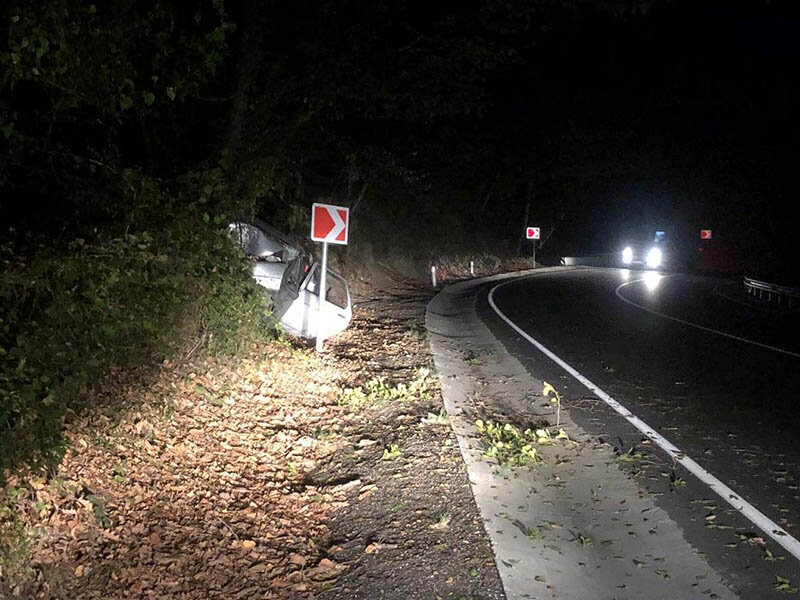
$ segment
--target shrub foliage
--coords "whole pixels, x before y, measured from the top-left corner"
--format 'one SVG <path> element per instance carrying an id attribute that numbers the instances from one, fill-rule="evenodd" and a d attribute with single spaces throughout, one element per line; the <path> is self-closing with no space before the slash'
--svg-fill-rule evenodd
<path id="1" fill-rule="evenodd" d="M 120 230 L 94 234 L 91 239 L 77 238 L 60 248 L 43 239 L 22 248 L 10 243 L 3 244 L 0 277 L 0 473 L 24 465 L 34 468 L 55 464 L 63 451 L 62 418 L 108 367 L 136 365 L 175 354 L 190 340 L 213 352 L 235 352 L 271 330 L 266 298 L 250 277 L 247 262 L 225 233 L 225 216 L 210 217 L 204 201 L 190 202 L 172 196 L 150 179 L 139 178 L 136 185 L 147 192 L 135 219 Z"/>

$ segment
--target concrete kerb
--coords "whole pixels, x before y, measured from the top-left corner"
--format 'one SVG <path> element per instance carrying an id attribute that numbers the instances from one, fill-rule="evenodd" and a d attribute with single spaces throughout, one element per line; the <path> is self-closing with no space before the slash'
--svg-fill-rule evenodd
<path id="1" fill-rule="evenodd" d="M 504 414 L 521 414 L 533 412 L 532 398 L 540 396 L 542 385 L 498 342 L 474 310 L 477 290 L 484 285 L 514 278 L 578 270 L 567 266 L 514 272 L 456 283 L 444 289 L 429 303 L 426 320 L 445 405 L 467 468 L 472 489 L 491 544 L 507 598 L 512 599 L 556 596 L 563 599 L 607 598 L 684 598 L 697 597 L 690 583 L 701 577 L 720 599 L 734 598 L 719 576 L 693 552 L 678 526 L 620 469 L 610 450 L 599 448 L 573 452 L 568 466 L 549 461 L 532 471 L 510 472 L 484 456 L 482 444 L 473 424 L 478 415 L 475 398 L 491 402 L 494 409 Z M 625 523 L 618 517 L 621 498 L 632 514 L 650 514 L 649 525 Z M 573 439 L 589 438 L 563 411 L 561 421 Z M 660 557 L 659 569 L 629 569 L 645 556 Z M 571 532 L 589 532 L 604 544 L 576 544 Z M 481 358 L 479 366 L 466 363 L 467 353 Z M 559 527 L 540 532 L 539 524 L 558 523 Z M 673 575 L 668 581 L 657 573 L 666 568 Z M 650 526 L 659 529 L 658 537 L 648 534 Z M 570 452 L 559 447 L 562 457 Z M 545 481 L 560 481 L 552 486 Z"/>

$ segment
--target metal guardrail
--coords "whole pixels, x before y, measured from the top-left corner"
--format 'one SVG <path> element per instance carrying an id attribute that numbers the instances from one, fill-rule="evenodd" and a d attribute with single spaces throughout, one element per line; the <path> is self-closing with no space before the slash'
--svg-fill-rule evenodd
<path id="1" fill-rule="evenodd" d="M 789 308 L 791 308 L 793 304 L 800 296 L 800 288 L 779 285 L 762 281 L 747 277 L 744 277 L 744 284 L 748 293 L 754 296 L 757 295 L 762 299 L 766 293 L 768 302 L 775 298 L 779 304 L 784 297 Z"/>

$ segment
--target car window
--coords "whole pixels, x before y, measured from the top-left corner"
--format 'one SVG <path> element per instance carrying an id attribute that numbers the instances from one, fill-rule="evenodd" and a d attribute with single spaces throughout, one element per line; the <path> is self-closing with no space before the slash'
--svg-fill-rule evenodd
<path id="1" fill-rule="evenodd" d="M 339 308 L 347 308 L 347 292 L 344 280 L 334 274 L 328 272 L 327 281 L 326 299 Z"/>
<path id="2" fill-rule="evenodd" d="M 346 308 L 348 303 L 347 290 L 345 282 L 341 277 L 328 270 L 326 277 L 326 301 L 331 303 L 340 308 Z M 311 278 L 306 287 L 309 292 L 316 295 L 318 290 L 320 274 L 320 268 L 315 264 Z"/>
<path id="3" fill-rule="evenodd" d="M 270 257 L 275 257 L 272 259 L 281 259 L 281 253 L 284 249 L 282 245 L 274 239 L 268 236 L 260 229 L 252 224 L 241 222 L 235 222 L 228 225 L 228 233 L 235 243 L 239 245 L 247 256 L 264 259 Z"/>

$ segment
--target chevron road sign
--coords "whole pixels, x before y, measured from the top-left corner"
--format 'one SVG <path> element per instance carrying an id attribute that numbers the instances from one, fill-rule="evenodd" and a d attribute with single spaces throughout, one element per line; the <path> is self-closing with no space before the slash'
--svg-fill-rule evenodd
<path id="1" fill-rule="evenodd" d="M 316 343 L 316 351 L 322 353 L 324 339 L 322 334 L 323 308 L 325 301 L 327 286 L 326 282 L 327 276 L 328 244 L 335 244 L 346 245 L 348 241 L 349 208 L 319 203 L 312 203 L 311 240 L 322 243 L 322 258 L 320 272 L 320 284 L 318 288 L 318 319 Z"/>
<path id="2" fill-rule="evenodd" d="M 314 241 L 345 245 L 348 243 L 348 232 L 349 208 L 332 205 L 317 203 L 312 204 L 312 216 L 311 239 Z"/>

